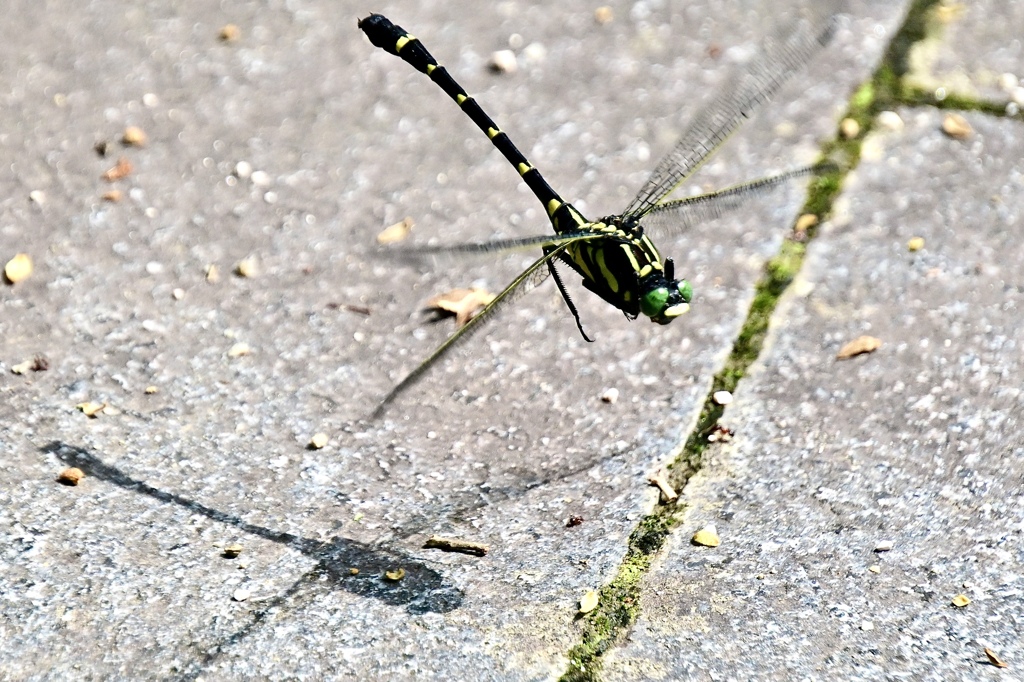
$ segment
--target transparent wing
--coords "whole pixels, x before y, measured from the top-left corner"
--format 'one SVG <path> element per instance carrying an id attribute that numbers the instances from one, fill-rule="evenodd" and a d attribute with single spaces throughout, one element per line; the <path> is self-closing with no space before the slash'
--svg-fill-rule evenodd
<path id="1" fill-rule="evenodd" d="M 412 258 L 428 255 L 490 253 L 496 253 L 520 251 L 538 247 L 556 247 L 576 241 L 581 238 L 594 236 L 593 231 L 576 231 L 568 233 L 539 235 L 537 236 L 496 240 L 486 242 L 414 246 L 382 249 L 381 253 L 389 257 L 402 258 Z"/>
<path id="2" fill-rule="evenodd" d="M 559 245 L 547 252 L 516 277 L 495 299 L 465 325 L 453 334 L 399 383 L 381 400 L 369 418 L 378 419 L 397 398 L 413 386 L 452 349 L 464 343 L 499 313 L 545 280 L 550 274 L 547 264 L 560 256 L 571 243 L 605 237 L 599 233 L 585 232 L 572 237 L 555 237 L 563 240 Z"/>
<path id="3" fill-rule="evenodd" d="M 675 235 L 697 225 L 714 220 L 742 206 L 752 199 L 766 196 L 786 185 L 791 180 L 810 175 L 819 175 L 837 171 L 839 167 L 829 161 L 733 186 L 725 189 L 688 198 L 664 202 L 651 209 L 644 219 L 644 226 L 648 234 L 661 235 Z"/>
<path id="4" fill-rule="evenodd" d="M 815 52 L 829 42 L 836 29 L 838 0 L 821 0 L 813 3 L 798 20 L 773 33 L 763 40 L 755 56 L 737 71 L 719 94 L 700 110 L 673 149 L 659 162 L 646 183 L 623 213 L 625 217 L 640 218 L 651 210 L 683 181 L 695 172 L 700 166 L 757 107 L 773 95 L 796 69 L 806 63 Z"/>

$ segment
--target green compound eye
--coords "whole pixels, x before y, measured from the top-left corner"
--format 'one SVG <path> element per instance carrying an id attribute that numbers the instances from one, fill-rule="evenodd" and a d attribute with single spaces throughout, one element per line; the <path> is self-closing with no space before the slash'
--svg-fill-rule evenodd
<path id="1" fill-rule="evenodd" d="M 683 300 L 687 303 L 691 302 L 693 293 L 693 289 L 690 283 L 685 280 L 678 281 L 678 290 Z"/>
<path id="2" fill-rule="evenodd" d="M 643 296 L 640 302 L 640 307 L 643 314 L 649 317 L 654 317 L 662 312 L 666 304 L 669 297 L 669 290 L 665 287 L 659 287 L 650 291 Z"/>

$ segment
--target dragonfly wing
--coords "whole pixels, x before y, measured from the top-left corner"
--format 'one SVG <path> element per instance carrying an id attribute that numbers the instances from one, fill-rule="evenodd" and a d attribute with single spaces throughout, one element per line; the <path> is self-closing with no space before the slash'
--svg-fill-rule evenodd
<path id="1" fill-rule="evenodd" d="M 571 243 L 606 237 L 592 232 L 584 232 L 572 235 L 552 236 L 561 242 L 535 261 L 521 273 L 482 310 L 465 325 L 455 332 L 418 366 L 411 372 L 382 399 L 371 415 L 371 419 L 378 419 L 397 398 L 412 387 L 433 367 L 454 348 L 464 343 L 483 327 L 488 322 L 521 297 L 544 281 L 550 274 L 547 264 L 558 257 Z"/>
<path id="2" fill-rule="evenodd" d="M 750 117 L 761 104 L 772 96 L 794 71 L 808 61 L 815 52 L 829 42 L 837 26 L 837 0 L 814 2 L 807 10 L 809 14 L 773 33 L 763 40 L 755 56 L 735 73 L 724 89 L 699 111 L 673 149 L 659 162 L 646 183 L 623 213 L 627 217 L 640 218 L 650 211 L 703 163 L 745 119 Z"/>
<path id="3" fill-rule="evenodd" d="M 736 185 L 722 190 L 683 199 L 664 202 L 653 208 L 644 218 L 644 227 L 650 233 L 657 235 L 677 235 L 694 226 L 717 219 L 741 207 L 752 199 L 767 196 L 783 187 L 791 180 L 810 175 L 819 175 L 837 171 L 838 167 L 830 161 Z"/>

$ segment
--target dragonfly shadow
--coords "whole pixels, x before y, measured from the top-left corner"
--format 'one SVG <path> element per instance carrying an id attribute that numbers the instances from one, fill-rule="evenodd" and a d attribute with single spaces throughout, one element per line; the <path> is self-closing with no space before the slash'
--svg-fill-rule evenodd
<path id="1" fill-rule="evenodd" d="M 272 602 L 279 604 L 302 592 L 304 586 L 326 582 L 353 594 L 395 606 L 404 606 L 409 613 L 445 613 L 458 609 L 464 598 L 464 593 L 439 573 L 421 562 L 399 551 L 369 545 L 344 538 L 335 537 L 328 541 L 314 540 L 256 525 L 178 494 L 162 490 L 130 476 L 120 469 L 106 463 L 88 450 L 55 440 L 40 448 L 41 452 L 54 455 L 67 465 L 81 469 L 86 475 L 169 504 L 174 504 L 218 522 L 235 527 L 242 532 L 285 545 L 318 561 L 315 568 L 296 583 L 288 592 Z M 386 581 L 383 573 L 403 568 L 406 575 L 399 581 Z M 352 576 L 351 567 L 358 567 L 359 573 Z M 263 617 L 258 614 L 253 626 Z"/>

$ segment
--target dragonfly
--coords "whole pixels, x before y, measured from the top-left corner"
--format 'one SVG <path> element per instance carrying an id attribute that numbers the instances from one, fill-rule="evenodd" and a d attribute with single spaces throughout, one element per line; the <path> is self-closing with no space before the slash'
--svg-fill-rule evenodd
<path id="1" fill-rule="evenodd" d="M 690 177 L 760 105 L 769 99 L 790 76 L 833 39 L 838 18 L 827 2 L 820 2 L 816 13 L 798 20 L 763 39 L 753 57 L 735 72 L 729 83 L 698 112 L 675 145 L 659 163 L 628 206 L 618 214 L 590 220 L 560 196 L 481 107 L 413 35 L 380 14 L 371 14 L 357 23 L 373 45 L 404 60 L 439 86 L 490 140 L 542 204 L 554 233 L 476 243 L 418 247 L 407 250 L 420 254 L 492 253 L 539 248 L 542 254 L 477 313 L 390 390 L 369 417 L 375 420 L 444 358 L 515 301 L 551 277 L 584 339 L 591 342 L 557 266 L 565 265 L 581 277 L 583 286 L 633 320 L 642 315 L 663 326 L 688 313 L 694 292 L 688 280 L 677 278 L 672 258 L 663 258 L 650 236 L 675 236 L 695 225 L 718 218 L 753 196 L 763 195 L 796 178 L 830 171 L 835 166 L 827 161 L 688 198 L 668 199 L 677 187 Z"/>

